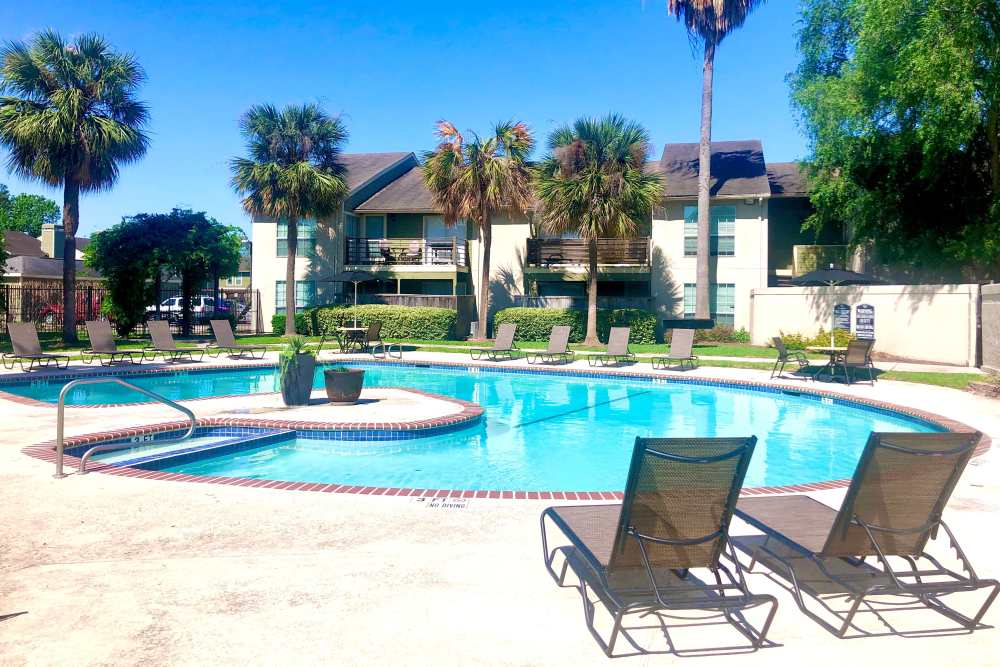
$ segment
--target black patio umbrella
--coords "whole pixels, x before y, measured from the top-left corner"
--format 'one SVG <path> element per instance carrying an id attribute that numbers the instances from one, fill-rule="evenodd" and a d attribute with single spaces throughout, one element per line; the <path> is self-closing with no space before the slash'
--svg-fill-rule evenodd
<path id="1" fill-rule="evenodd" d="M 354 305 L 357 306 L 357 286 L 361 283 L 376 280 L 378 276 L 366 271 L 353 270 L 349 271 L 342 271 L 331 279 L 330 282 L 354 283 Z M 355 310 L 354 323 L 354 327 L 357 327 L 356 312 Z"/>
<path id="2" fill-rule="evenodd" d="M 836 268 L 831 263 L 827 269 L 817 269 L 792 279 L 791 283 L 797 286 L 829 286 L 866 285 L 881 284 L 881 280 L 872 275 Z M 832 315 L 831 324 L 831 347 L 834 347 L 834 331 L 835 323 L 833 319 L 836 315 Z"/>

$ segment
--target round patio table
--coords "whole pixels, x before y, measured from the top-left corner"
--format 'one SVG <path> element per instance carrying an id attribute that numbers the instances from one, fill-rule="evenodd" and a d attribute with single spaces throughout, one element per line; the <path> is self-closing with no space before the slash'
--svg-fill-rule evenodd
<path id="1" fill-rule="evenodd" d="M 349 326 L 340 326 L 336 328 L 338 335 L 338 341 L 342 353 L 347 352 L 352 345 L 360 346 L 365 332 L 367 332 L 367 327 Z"/>
<path id="2" fill-rule="evenodd" d="M 821 354 L 825 354 L 829 356 L 829 362 L 816 373 L 815 378 L 818 380 L 825 370 L 829 370 L 831 380 L 835 378 L 836 358 L 845 352 L 848 348 L 839 346 L 808 346 L 805 348 L 809 351 Z"/>

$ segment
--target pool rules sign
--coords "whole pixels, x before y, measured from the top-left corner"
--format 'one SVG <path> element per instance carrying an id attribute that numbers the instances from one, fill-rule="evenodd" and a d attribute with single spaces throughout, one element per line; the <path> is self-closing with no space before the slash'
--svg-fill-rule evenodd
<path id="1" fill-rule="evenodd" d="M 857 338 L 863 340 L 875 340 L 875 311 L 874 306 L 867 304 L 859 304 L 855 310 L 855 333 Z"/>

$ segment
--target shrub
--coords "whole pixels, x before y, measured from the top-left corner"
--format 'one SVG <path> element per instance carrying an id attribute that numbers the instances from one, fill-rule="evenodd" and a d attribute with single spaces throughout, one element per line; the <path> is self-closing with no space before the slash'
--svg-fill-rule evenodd
<path id="1" fill-rule="evenodd" d="M 694 338 L 694 343 L 742 343 L 749 342 L 750 338 L 749 334 L 745 329 L 735 330 L 732 326 L 726 325 L 717 325 L 708 329 L 695 329 Z"/>
<path id="2" fill-rule="evenodd" d="M 587 315 L 585 311 L 573 309 L 515 307 L 499 310 L 494 316 L 494 329 L 505 323 L 517 324 L 516 341 L 544 341 L 548 339 L 553 326 L 571 326 L 570 342 L 581 342 L 585 335 Z M 653 313 L 638 309 L 598 310 L 598 337 L 606 342 L 611 326 L 627 326 L 631 328 L 630 341 L 635 344 L 646 344 L 655 343 L 656 317 Z"/>
<path id="3" fill-rule="evenodd" d="M 805 334 L 779 332 L 783 342 L 788 349 L 793 350 L 801 350 L 811 346 L 830 346 L 830 333 L 821 327 L 815 336 L 811 337 Z M 835 329 L 834 332 L 834 345 L 838 347 L 846 347 L 848 343 L 857 337 L 846 330 Z"/>
<path id="4" fill-rule="evenodd" d="M 356 317 L 359 326 L 367 326 L 375 321 L 382 321 L 382 338 L 395 338 L 427 340 L 446 340 L 454 338 L 456 332 L 457 312 L 448 308 L 406 306 L 377 304 L 363 304 L 356 306 L 321 306 L 309 311 L 309 332 L 314 335 L 332 334 L 338 326 L 352 325 Z"/>
<path id="5" fill-rule="evenodd" d="M 296 332 L 300 334 L 311 335 L 311 328 L 309 325 L 309 320 L 306 313 L 295 313 Z M 276 314 L 272 316 L 271 325 L 271 329 L 274 334 L 284 335 L 285 325 L 285 314 Z"/>

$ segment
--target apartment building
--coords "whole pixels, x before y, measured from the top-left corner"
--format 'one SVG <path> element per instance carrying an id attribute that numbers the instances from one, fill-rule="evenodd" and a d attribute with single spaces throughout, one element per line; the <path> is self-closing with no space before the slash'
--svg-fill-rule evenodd
<path id="1" fill-rule="evenodd" d="M 478 228 L 467 222 L 447 227 L 424 183 L 415 153 L 345 154 L 349 194 L 340 212 L 328 219 L 299 222 L 296 268 L 296 308 L 343 299 L 343 286 L 331 280 L 339 271 L 356 269 L 371 272 L 379 279 L 359 286 L 362 302 L 444 305 L 474 313 L 482 250 Z M 815 256 L 816 247 L 843 248 L 843 239 L 835 232 L 820 238 L 801 232 L 801 223 L 811 211 L 802 174 L 795 163 L 766 164 L 760 140 L 713 142 L 711 195 L 712 253 L 711 314 L 721 324 L 749 328 L 751 290 L 781 283 L 796 273 L 796 256 Z M 665 320 L 694 314 L 698 144 L 666 144 L 659 160 L 651 160 L 647 168 L 663 177 L 665 197 L 634 238 L 599 240 L 599 304 L 606 307 L 638 307 L 654 311 Z M 532 211 L 525 215 L 494 219 L 490 289 L 492 310 L 514 305 L 583 307 L 587 295 L 587 242 L 568 234 L 555 238 L 537 227 Z M 260 293 L 265 328 L 272 314 L 286 312 L 284 286 L 288 229 L 280 220 L 253 219 L 253 276 Z M 795 249 L 812 248 L 811 255 Z"/>

